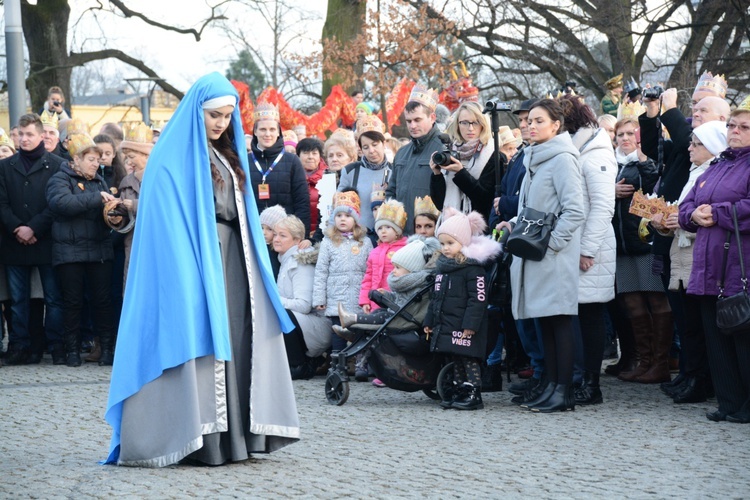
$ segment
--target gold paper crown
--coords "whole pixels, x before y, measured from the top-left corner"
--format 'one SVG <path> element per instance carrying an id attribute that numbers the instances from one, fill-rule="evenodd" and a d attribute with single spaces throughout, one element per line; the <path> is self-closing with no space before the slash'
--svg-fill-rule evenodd
<path id="1" fill-rule="evenodd" d="M 737 108 L 737 110 L 748 111 L 750 111 L 750 95 L 748 95 L 740 104 Z"/>
<path id="2" fill-rule="evenodd" d="M 404 228 L 408 217 L 404 207 L 403 203 L 391 199 L 384 202 L 377 210 L 375 218 L 376 222 L 380 220 L 386 220 L 393 223 L 402 229 Z"/>
<path id="3" fill-rule="evenodd" d="M 150 127 L 142 122 L 129 122 L 124 125 L 123 128 L 124 141 L 140 143 L 145 143 L 152 144 L 153 132 Z"/>
<path id="4" fill-rule="evenodd" d="M 8 137 L 5 133 L 1 133 L 3 134 L 0 134 L 0 146 L 7 146 L 14 150 L 16 149 L 14 144 L 9 136 Z"/>
<path id="5" fill-rule="evenodd" d="M 67 126 L 67 135 L 70 136 L 76 134 L 90 134 L 90 130 L 88 125 L 82 120 L 78 118 L 73 118 L 68 121 Z"/>
<path id="6" fill-rule="evenodd" d="M 385 193 L 386 185 L 380 184 L 373 184 L 370 199 L 371 203 L 380 202 L 384 202 L 386 197 Z"/>
<path id="7" fill-rule="evenodd" d="M 670 214 L 678 212 L 678 204 L 667 203 L 663 197 L 658 197 L 655 195 L 645 195 L 640 188 L 638 191 L 633 194 L 633 198 L 629 209 L 629 213 L 651 220 L 656 214 L 662 214 L 663 218 L 667 218 Z"/>
<path id="8" fill-rule="evenodd" d="M 612 90 L 623 85 L 623 75 L 621 72 L 620 74 L 613 77 L 606 81 L 604 85 L 610 90 Z"/>
<path id="9" fill-rule="evenodd" d="M 337 192 L 334 196 L 334 209 L 341 206 L 345 206 L 354 209 L 360 215 L 360 199 L 356 191 L 347 191 L 345 192 Z"/>
<path id="10" fill-rule="evenodd" d="M 49 126 L 57 129 L 59 120 L 58 114 L 44 110 L 40 116 L 43 126 Z"/>
<path id="11" fill-rule="evenodd" d="M 440 215 L 440 211 L 436 207 L 430 196 L 426 196 L 422 198 L 420 197 L 415 197 L 415 208 L 414 212 L 415 216 L 429 214 L 434 215 L 437 219 Z"/>
<path id="12" fill-rule="evenodd" d="M 618 121 L 625 118 L 637 118 L 641 115 L 646 112 L 646 107 L 639 102 L 627 103 L 623 102 L 618 108 L 617 113 L 617 119 Z"/>
<path id="13" fill-rule="evenodd" d="M 722 98 L 726 98 L 727 87 L 727 83 L 723 75 L 713 76 L 711 72 L 706 71 L 700 78 L 695 88 L 695 92 L 702 91 L 708 91 L 713 93 Z"/>
<path id="14" fill-rule="evenodd" d="M 418 83 L 413 88 L 408 100 L 410 102 L 417 102 L 425 106 L 434 111 L 437 107 L 439 95 L 437 91 L 428 88 Z"/>
<path id="15" fill-rule="evenodd" d="M 253 114 L 253 120 L 256 122 L 266 119 L 271 119 L 276 121 L 280 121 L 279 111 L 277 107 L 267 102 L 260 102 L 255 106 Z"/>
<path id="16" fill-rule="evenodd" d="M 373 115 L 369 115 L 357 121 L 356 128 L 357 136 L 358 136 L 365 132 L 372 131 L 378 132 L 382 134 L 385 132 L 385 127 L 381 120 L 377 116 Z"/>
<path id="17" fill-rule="evenodd" d="M 96 147 L 96 145 L 92 138 L 87 134 L 80 133 L 69 136 L 68 149 L 71 156 L 75 156 L 89 148 Z"/>

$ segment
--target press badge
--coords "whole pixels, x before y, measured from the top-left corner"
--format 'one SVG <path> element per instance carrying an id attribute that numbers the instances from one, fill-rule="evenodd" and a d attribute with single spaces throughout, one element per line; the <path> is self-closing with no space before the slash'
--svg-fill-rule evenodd
<path id="1" fill-rule="evenodd" d="M 258 186 L 259 200 L 266 200 L 270 199 L 270 186 L 267 184 L 259 184 Z"/>

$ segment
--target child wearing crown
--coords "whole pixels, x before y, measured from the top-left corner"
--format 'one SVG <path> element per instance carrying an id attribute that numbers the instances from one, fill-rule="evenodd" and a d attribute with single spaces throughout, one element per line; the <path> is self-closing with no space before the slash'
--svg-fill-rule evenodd
<path id="1" fill-rule="evenodd" d="M 366 237 L 366 230 L 360 225 L 360 198 L 354 189 L 336 193 L 334 200 L 334 206 L 325 236 L 322 241 L 316 266 L 313 296 L 313 304 L 319 310 L 325 311 L 325 315 L 330 318 L 334 324 L 338 324 L 338 304 L 342 303 L 348 310 L 358 310 L 360 286 L 367 267 L 367 260 L 372 247 L 370 240 Z M 332 349 L 338 352 L 346 346 L 345 341 L 332 333 Z"/>

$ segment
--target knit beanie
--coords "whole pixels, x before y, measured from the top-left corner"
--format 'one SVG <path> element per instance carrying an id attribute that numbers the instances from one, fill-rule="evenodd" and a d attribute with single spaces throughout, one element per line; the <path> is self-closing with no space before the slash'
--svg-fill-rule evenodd
<path id="1" fill-rule="evenodd" d="M 260 215 L 260 223 L 267 226 L 272 229 L 276 224 L 287 216 L 285 209 L 280 205 L 276 205 L 267 208 L 262 211 Z"/>
<path id="2" fill-rule="evenodd" d="M 434 253 L 440 249 L 439 241 L 433 237 L 426 238 L 420 235 L 412 235 L 407 241 L 406 245 L 394 253 L 391 259 L 392 263 L 411 272 L 417 272 L 423 270 Z"/>
<path id="3" fill-rule="evenodd" d="M 436 237 L 442 234 L 446 234 L 456 240 L 463 246 L 468 246 L 471 242 L 472 236 L 479 236 L 483 234 L 486 224 L 482 215 L 474 211 L 470 212 L 468 215 L 460 212 L 452 207 L 445 207 L 443 213 L 443 220 L 436 232 Z"/>
<path id="4" fill-rule="evenodd" d="M 361 102 L 355 107 L 355 111 L 357 109 L 361 109 L 365 111 L 368 115 L 372 115 L 373 113 L 373 109 L 371 105 L 365 102 Z"/>
<path id="5" fill-rule="evenodd" d="M 727 127 L 725 122 L 721 121 L 710 121 L 700 125 L 693 130 L 693 133 L 713 156 L 717 156 L 727 148 Z"/>
<path id="6" fill-rule="evenodd" d="M 333 207 L 330 218 L 331 223 L 333 223 L 336 214 L 342 212 L 346 213 L 354 218 L 358 225 L 360 222 L 360 198 L 355 190 L 338 192 L 334 195 L 334 200 Z"/>
<path id="7" fill-rule="evenodd" d="M 408 216 L 405 210 L 403 203 L 390 199 L 381 204 L 377 211 L 375 218 L 375 229 L 376 231 L 381 227 L 385 225 L 392 227 L 396 232 L 399 237 L 402 235 Z"/>

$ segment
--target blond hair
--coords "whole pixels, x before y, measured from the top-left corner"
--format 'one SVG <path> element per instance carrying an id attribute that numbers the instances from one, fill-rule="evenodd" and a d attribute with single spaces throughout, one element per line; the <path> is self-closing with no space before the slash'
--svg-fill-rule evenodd
<path id="1" fill-rule="evenodd" d="M 473 115 L 473 120 L 478 122 L 482 126 L 482 130 L 479 134 L 479 141 L 484 147 L 488 144 L 491 138 L 491 132 L 490 125 L 486 117 L 482 112 L 482 108 L 475 102 L 470 101 L 462 103 L 454 113 L 446 130 L 446 131 L 455 142 L 466 142 L 460 133 L 459 124 L 459 116 L 461 112 L 465 110 L 469 112 Z"/>
<path id="2" fill-rule="evenodd" d="M 327 159 L 330 147 L 335 146 L 341 147 L 349 156 L 350 160 L 350 163 L 357 161 L 357 146 L 353 139 L 350 139 L 343 134 L 339 133 L 340 134 L 332 134 L 330 138 L 325 142 L 324 149 L 324 157 Z"/>
<path id="3" fill-rule="evenodd" d="M 331 222 L 324 232 L 324 235 L 330 239 L 338 247 L 344 240 L 344 239 L 341 233 L 335 225 Z M 355 219 L 355 225 L 352 231 L 354 239 L 362 246 L 366 235 L 366 231 Z"/>
<path id="4" fill-rule="evenodd" d="M 302 240 L 305 238 L 305 227 L 303 222 L 299 218 L 294 215 L 287 215 L 275 224 L 272 229 L 275 231 L 279 228 L 288 230 L 293 239 Z"/>

